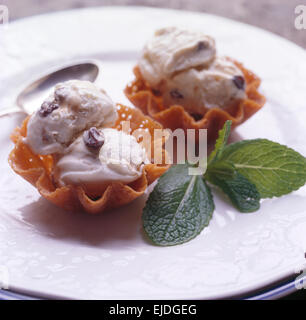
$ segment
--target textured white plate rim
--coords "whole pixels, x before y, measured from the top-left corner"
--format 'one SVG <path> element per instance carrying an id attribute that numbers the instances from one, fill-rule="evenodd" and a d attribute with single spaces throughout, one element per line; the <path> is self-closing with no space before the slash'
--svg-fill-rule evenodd
<path id="1" fill-rule="evenodd" d="M 204 12 L 200 12 L 191 10 L 183 10 L 168 8 L 163 8 L 144 6 L 134 6 L 136 5 L 127 6 L 115 5 L 117 6 L 109 5 L 104 5 L 102 6 L 96 6 L 81 8 L 74 8 L 60 11 L 48 12 L 20 18 L 16 20 L 14 20 L 9 24 L 17 24 L 22 23 L 28 20 L 39 19 L 53 15 L 66 14 L 72 13 L 78 11 L 83 11 L 106 10 L 114 11 L 115 10 L 128 10 L 154 11 L 182 13 L 186 14 L 202 16 L 207 16 L 212 17 L 217 20 L 221 20 L 226 21 L 233 22 L 238 25 L 241 25 L 241 27 L 246 26 L 250 29 L 258 30 L 262 33 L 265 33 L 276 38 L 280 41 L 284 41 L 297 48 L 301 50 L 305 53 L 305 49 L 293 42 L 277 34 L 267 30 L 257 27 L 253 25 L 242 22 L 225 17 L 214 14 Z"/>
<path id="2" fill-rule="evenodd" d="M 258 294 L 255 292 L 255 296 L 250 296 L 246 295 L 246 300 L 273 300 L 281 298 L 286 296 L 292 293 L 297 291 L 296 287 L 295 286 L 295 281 L 290 280 L 288 282 L 278 286 L 278 287 L 266 291 L 266 292 L 262 293 L 262 292 Z M 38 297 L 33 296 L 29 293 L 26 295 L 22 295 L 17 292 L 19 291 L 5 290 L 0 290 L 0 300 L 10 300 L 14 299 L 19 300 L 30 300 L 34 299 L 34 300 L 43 298 L 42 296 Z M 50 298 L 50 296 L 49 296 L 45 298 Z"/>
<path id="3" fill-rule="evenodd" d="M 264 290 L 263 286 L 257 285 L 259 286 L 249 287 L 248 289 L 242 290 L 237 289 L 235 293 L 233 290 L 231 296 L 223 295 L 225 296 L 219 295 L 208 297 L 203 298 L 199 297 L 192 298 L 188 298 L 188 300 L 207 300 L 238 299 L 257 300 L 278 299 L 285 296 L 290 294 L 296 291 L 295 285 L 293 281 L 286 283 L 284 279 L 283 281 L 278 279 L 276 283 L 276 287 L 272 289 L 268 289 Z M 9 290 L 3 291 L 4 296 L 7 292 L 8 297 L 12 296 L 12 297 L 16 296 L 16 298 L 25 298 L 27 297 L 37 299 L 42 299 L 65 300 L 70 299 L 75 300 L 75 298 L 57 294 L 52 294 L 44 293 L 26 288 L 20 288 L 12 286 Z M 273 286 L 273 281 L 272 283 L 266 284 L 270 287 Z M 170 298 L 174 300 L 177 298 L 176 297 Z M 22 297 L 18 297 L 19 293 Z M 260 292 L 260 294 L 257 293 Z"/>
<path id="4" fill-rule="evenodd" d="M 161 11 L 166 11 L 165 9 L 148 8 L 136 7 L 103 7 L 102 10 L 111 10 L 109 11 L 118 10 L 133 10 L 138 9 L 136 10 Z M 34 17 L 22 19 L 13 23 L 19 24 L 17 23 L 23 23 L 23 21 L 27 21 L 29 19 L 40 19 L 41 16 L 55 15 L 64 14 L 68 14 L 71 12 L 77 12 L 77 8 L 76 10 L 68 10 L 64 12 L 48 14 L 44 15 L 39 15 Z M 292 46 L 292 43 L 269 32 L 260 30 L 261 32 L 265 32 L 271 36 L 279 38 L 280 41 L 284 41 Z M 263 285 L 254 285 L 253 287 L 249 287 L 245 292 L 255 291 L 259 289 Z M 241 288 L 235 292 L 231 290 L 231 295 L 241 295 L 242 293 Z M 203 16 L 203 13 L 184 12 L 184 14 L 195 15 Z M 288 277 L 293 273 L 287 272 L 282 274 L 282 278 Z M 280 279 L 279 275 L 270 279 L 272 283 Z M 81 9 L 82 11 L 87 10 L 89 11 L 96 10 L 96 8 L 84 8 L 86 9 Z M 231 21 L 231 20 L 216 16 L 215 19 L 226 20 Z M 12 289 L 20 292 L 24 290 L 20 289 L 12 287 Z M 182 13 L 182 11 L 172 10 L 168 9 L 167 11 L 172 12 L 171 11 Z M 305 53 L 303 49 L 295 45 L 295 46 L 301 50 L 303 50 L 303 54 Z M 29 293 L 36 293 L 29 290 L 25 290 Z M 258 28 L 250 26 L 250 28 L 254 28 L 254 29 L 258 30 Z M 218 295 L 216 297 L 220 297 L 223 295 Z M 239 23 L 243 26 L 245 24 Z M 210 16 L 212 15 L 207 15 Z"/>
<path id="5" fill-rule="evenodd" d="M 268 289 L 265 291 L 260 290 L 260 293 L 255 292 L 251 295 L 246 294 L 236 299 L 257 300 L 273 300 L 281 298 L 286 296 L 297 291 L 295 285 L 295 281 L 290 280 L 286 283 L 278 284 L 278 286 L 272 289 Z M 0 300 L 8 300 L 15 299 L 20 300 L 43 299 L 43 296 L 34 296 L 35 292 L 31 294 L 31 291 L 25 291 L 18 293 L 18 288 L 16 292 L 11 290 L 0 290 Z M 50 296 L 44 296 L 48 299 L 53 298 Z M 59 298 L 59 299 L 64 297 L 58 297 L 54 296 L 53 299 Z M 306 281 L 306 277 L 305 279 L 304 281 Z M 236 297 L 230 297 L 235 298 Z"/>

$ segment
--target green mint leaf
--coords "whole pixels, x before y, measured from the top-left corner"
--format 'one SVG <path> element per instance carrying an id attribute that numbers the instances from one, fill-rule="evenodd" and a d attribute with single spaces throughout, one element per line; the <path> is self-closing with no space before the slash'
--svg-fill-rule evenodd
<path id="1" fill-rule="evenodd" d="M 220 161 L 228 161 L 233 163 L 238 173 L 242 174 L 246 178 L 255 185 L 262 198 L 270 198 L 274 196 L 278 197 L 289 193 L 298 189 L 306 183 L 306 159 L 296 151 L 283 145 L 264 139 L 256 139 L 254 140 L 246 140 L 231 144 L 224 148 Z"/>
<path id="2" fill-rule="evenodd" d="M 209 180 L 209 176 L 218 176 L 218 178 L 223 179 L 233 179 L 236 175 L 236 170 L 233 164 L 229 162 L 225 161 L 216 161 L 209 165 L 204 177 Z"/>
<path id="3" fill-rule="evenodd" d="M 260 207 L 260 195 L 256 188 L 256 186 L 252 183 L 249 180 L 239 173 L 237 173 L 234 178 L 230 179 L 224 179 L 217 175 L 213 175 L 209 176 L 209 181 L 217 186 L 222 189 L 223 192 L 228 196 L 235 207 L 240 211 L 245 213 L 248 212 L 252 212 L 257 211 Z"/>
<path id="4" fill-rule="evenodd" d="M 209 188 L 201 175 L 188 175 L 188 167 L 187 163 L 182 165 L 174 165 L 163 175 L 159 179 L 157 184 L 148 199 L 144 209 L 142 219 L 145 232 L 154 244 L 164 246 L 182 244 L 196 237 L 208 224 L 214 209 L 214 202 Z"/>
<path id="5" fill-rule="evenodd" d="M 219 131 L 219 135 L 217 140 L 216 141 L 215 147 L 213 151 L 211 153 L 208 159 L 208 165 L 219 159 L 222 154 L 223 150 L 227 143 L 229 135 L 230 134 L 232 121 L 228 120 L 227 120 L 224 125 L 223 128 Z"/>

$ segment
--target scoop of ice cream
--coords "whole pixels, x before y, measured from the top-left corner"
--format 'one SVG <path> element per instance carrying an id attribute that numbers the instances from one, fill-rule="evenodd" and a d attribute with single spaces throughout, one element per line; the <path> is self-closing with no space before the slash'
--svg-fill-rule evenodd
<path id="1" fill-rule="evenodd" d="M 25 141 L 35 153 L 43 155 L 64 152 L 65 148 L 84 130 L 94 126 L 99 127 L 105 127 L 113 125 L 117 117 L 116 106 L 104 91 L 98 88 L 92 83 L 88 81 L 72 80 L 56 85 L 54 91 L 41 106 L 41 108 L 32 115 L 29 121 Z"/>
<path id="2" fill-rule="evenodd" d="M 140 177 L 142 173 L 144 163 L 149 163 L 145 150 L 137 141 L 135 137 L 118 130 L 110 128 L 97 129 L 91 128 L 81 135 L 66 149 L 65 153 L 60 155 L 56 164 L 54 172 L 55 179 L 61 185 L 85 185 L 88 189 L 91 186 L 103 186 L 107 185 L 111 182 L 119 182 L 128 183 L 133 181 Z"/>
<path id="3" fill-rule="evenodd" d="M 199 32 L 194 32 L 173 27 L 160 30 L 156 32 L 154 37 L 147 43 L 143 51 L 143 54 L 138 64 L 141 74 L 146 81 L 158 94 L 163 96 L 164 105 L 167 107 L 176 104 L 182 105 L 189 113 L 200 114 L 205 114 L 207 109 L 216 107 L 223 108 L 229 107 L 238 101 L 245 98 L 245 79 L 240 69 L 230 60 L 224 57 L 220 57 L 216 56 L 215 43 L 213 39 Z"/>
<path id="4" fill-rule="evenodd" d="M 179 29 L 175 27 L 168 27 L 156 31 L 152 39 L 148 41 L 143 50 L 142 56 L 139 62 L 140 69 L 143 76 L 149 84 L 153 87 L 157 85 L 163 80 L 169 78 L 175 73 L 187 69 L 200 66 L 207 66 L 214 60 L 216 52 L 214 39 L 199 32 Z"/>
<path id="5" fill-rule="evenodd" d="M 212 108 L 226 108 L 231 106 L 237 101 L 245 98 L 245 81 L 242 73 L 238 67 L 229 60 L 223 57 L 217 57 L 211 65 L 207 68 L 199 69 L 191 68 L 179 73 L 162 85 L 163 99 L 165 105 L 170 106 L 176 104 L 182 105 L 185 109 L 187 111 L 192 114 L 205 114 L 206 110 Z"/>

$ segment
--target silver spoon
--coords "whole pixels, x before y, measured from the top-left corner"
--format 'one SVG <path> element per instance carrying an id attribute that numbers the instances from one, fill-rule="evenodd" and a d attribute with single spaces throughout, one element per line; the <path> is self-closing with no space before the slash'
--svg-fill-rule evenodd
<path id="1" fill-rule="evenodd" d="M 89 61 L 85 61 L 63 66 L 63 67 L 52 70 L 48 73 L 41 76 L 26 86 L 18 95 L 16 99 L 15 106 L 8 108 L 0 109 L 0 117 L 13 113 L 20 112 L 30 114 L 37 110 L 48 95 L 53 87 L 58 83 L 74 79 L 81 80 L 87 80 L 93 82 L 97 79 L 100 71 L 100 63 L 94 59 Z"/>

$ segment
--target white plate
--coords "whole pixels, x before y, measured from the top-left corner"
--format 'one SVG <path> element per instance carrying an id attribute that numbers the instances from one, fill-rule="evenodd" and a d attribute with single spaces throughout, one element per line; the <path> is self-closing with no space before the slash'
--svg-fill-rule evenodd
<path id="1" fill-rule="evenodd" d="M 219 193 L 215 192 L 216 209 L 210 225 L 194 240 L 179 246 L 162 248 L 151 245 L 144 239 L 141 230 L 141 211 L 146 199 L 145 195 L 124 208 L 96 216 L 67 213 L 53 206 L 39 196 L 34 188 L 12 172 L 7 163 L 7 156 L 13 145 L 8 140 L 10 131 L 21 121 L 17 116 L 1 119 L 0 194 L 0 266 L 8 267 L 11 288 L 20 292 L 49 297 L 53 296 L 71 298 L 115 299 L 220 298 L 247 294 L 293 274 L 303 264 L 306 247 L 306 187 L 283 198 L 262 201 L 261 211 L 250 214 L 240 214 Z M 261 89 L 268 99 L 266 106 L 236 131 L 234 138 L 254 138 L 263 137 L 287 144 L 306 156 L 305 131 L 306 107 L 306 54 L 304 50 L 285 40 L 264 31 L 242 24 L 210 15 L 146 8 L 107 7 L 70 11 L 35 17 L 14 22 L 1 32 L 0 63 L 0 107 L 6 107 L 10 105 L 17 88 L 36 72 L 74 58 L 101 58 L 104 66 L 100 83 L 116 101 L 129 104 L 122 91 L 126 83 L 133 78 L 132 68 L 144 43 L 156 28 L 167 25 L 184 25 L 201 30 L 216 37 L 219 53 L 233 56 L 261 76 L 263 81 Z"/>

